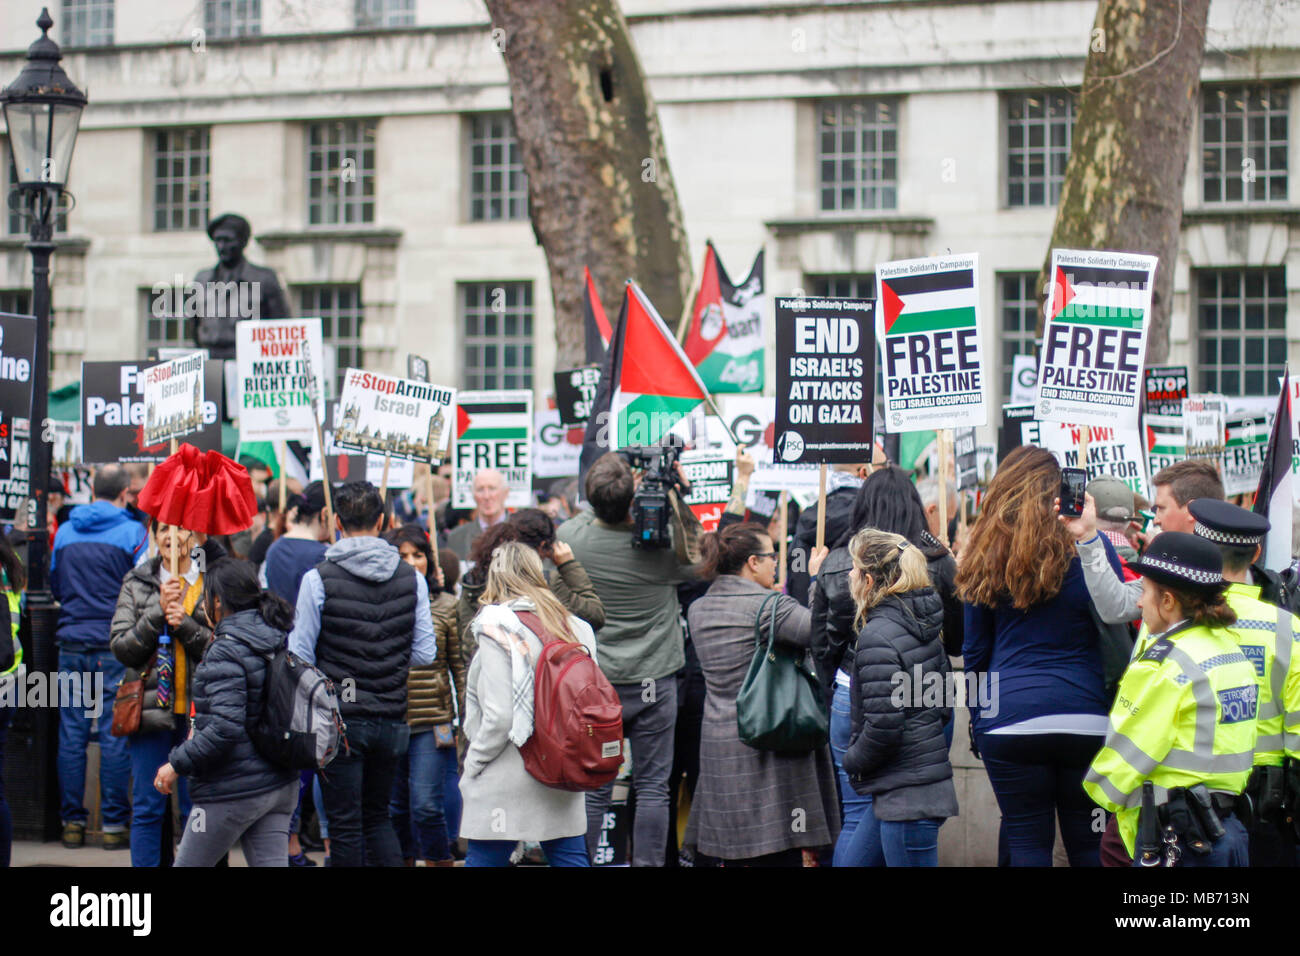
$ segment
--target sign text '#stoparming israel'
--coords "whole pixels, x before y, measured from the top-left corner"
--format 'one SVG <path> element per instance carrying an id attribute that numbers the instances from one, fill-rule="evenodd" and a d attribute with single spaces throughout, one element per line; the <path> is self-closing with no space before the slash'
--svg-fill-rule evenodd
<path id="1" fill-rule="evenodd" d="M 1124 253 L 1053 250 L 1050 291 L 1045 304 L 1046 320 L 1036 399 L 1038 416 L 1041 420 L 1136 429 L 1141 400 L 1144 393 L 1142 375 L 1156 257 Z"/>

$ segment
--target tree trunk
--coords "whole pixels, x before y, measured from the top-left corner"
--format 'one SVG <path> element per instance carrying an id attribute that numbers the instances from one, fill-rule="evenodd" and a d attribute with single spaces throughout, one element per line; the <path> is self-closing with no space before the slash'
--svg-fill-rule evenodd
<path id="1" fill-rule="evenodd" d="M 1201 68 L 1209 0 L 1099 0 L 1064 182 L 1048 254 L 1039 277 L 1038 335 L 1043 334 L 1043 302 L 1049 282 L 1050 248 L 1133 252 L 1158 256 L 1146 356 L 1149 365 L 1167 360 L 1174 267 L 1179 244 L 1185 176 L 1193 123 L 1198 113 Z"/>
<path id="2" fill-rule="evenodd" d="M 611 321 L 616 319 L 626 278 L 635 278 L 674 331 L 692 280 L 684 224 L 667 160 L 657 113 L 617 0 L 484 0 L 492 20 L 493 41 L 502 52 L 509 74 L 515 130 L 529 184 L 530 212 L 534 230 L 547 255 L 554 305 L 559 368 L 578 365 L 584 361 L 583 267 L 588 265 Z"/>

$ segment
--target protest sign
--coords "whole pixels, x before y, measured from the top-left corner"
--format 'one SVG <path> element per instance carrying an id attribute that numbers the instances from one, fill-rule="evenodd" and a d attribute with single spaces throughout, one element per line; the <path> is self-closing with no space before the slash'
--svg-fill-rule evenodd
<path id="1" fill-rule="evenodd" d="M 558 409 L 537 410 L 534 415 L 534 432 L 532 466 L 534 478 L 563 478 L 577 476 L 579 472 L 583 433 L 582 429 L 567 429 L 562 425 Z"/>
<path id="2" fill-rule="evenodd" d="M 999 463 L 1016 448 L 1022 445 L 1039 445 L 1039 424 L 1034 417 L 1034 406 L 1030 404 L 1007 404 L 1002 407 L 1003 419 L 999 434 L 997 457 Z"/>
<path id="3" fill-rule="evenodd" d="M 1144 377 L 1145 407 L 1147 415 L 1164 416 L 1181 416 L 1182 402 L 1189 394 L 1187 366 L 1167 366 L 1163 367 L 1146 368 Z"/>
<path id="4" fill-rule="evenodd" d="M 1184 458 L 1209 458 L 1217 463 L 1221 461 L 1224 450 L 1227 404 L 1226 400 L 1222 395 L 1212 394 L 1190 395 L 1183 400 L 1182 407 L 1185 447 Z"/>
<path id="5" fill-rule="evenodd" d="M 1182 414 L 1176 415 L 1146 415 L 1143 420 L 1147 452 L 1147 464 L 1149 476 L 1153 477 L 1161 470 L 1187 457 L 1186 452 L 1186 440 Z"/>
<path id="6" fill-rule="evenodd" d="M 424 382 L 430 382 L 430 370 L 428 361 L 422 357 L 409 353 L 407 362 L 408 368 L 408 378 L 415 381 Z"/>
<path id="7" fill-rule="evenodd" d="M 338 404 L 331 401 L 325 404 L 325 422 L 322 426 L 322 440 L 325 446 L 327 463 L 331 482 L 337 485 L 366 480 L 377 487 L 383 482 L 384 466 L 384 456 L 371 454 L 355 454 L 340 448 L 334 442 L 335 423 L 338 417 Z M 414 462 L 406 459 L 390 460 L 387 487 L 391 489 L 404 489 L 412 486 L 414 482 Z M 313 442 L 309 450 L 308 481 L 323 480 L 318 450 Z"/>
<path id="8" fill-rule="evenodd" d="M 81 443 L 80 424 L 77 422 L 47 419 L 46 431 L 52 445 L 51 454 L 51 467 L 55 470 L 63 470 L 72 469 L 81 464 Z"/>
<path id="9" fill-rule="evenodd" d="M 1143 384 L 1142 373 L 1156 257 L 1114 252 L 1052 250 L 1051 291 L 1045 304 L 1046 321 L 1035 403 L 1039 420 L 1136 429 Z"/>
<path id="10" fill-rule="evenodd" d="M 10 447 L 11 457 L 9 475 L 0 481 L 0 522 L 13 522 L 25 511 L 30 494 L 30 448 L 29 419 L 14 419 L 10 437 Z"/>
<path id="11" fill-rule="evenodd" d="M 1038 372 L 1038 365 L 1037 358 L 1031 354 L 1016 354 L 1012 360 L 1012 372 L 1009 404 L 1033 404 L 1035 396 Z"/>
<path id="12" fill-rule="evenodd" d="M 556 407 L 559 411 L 562 423 L 567 427 L 578 427 L 587 425 L 600 379 L 600 367 L 596 365 L 558 371 L 554 375 L 554 386 Z"/>
<path id="13" fill-rule="evenodd" d="M 705 532 L 716 531 L 722 513 L 729 499 L 734 479 L 734 459 L 714 451 L 683 452 L 680 460 L 691 489 L 683 498 L 683 503 L 687 505 L 700 521 Z"/>
<path id="14" fill-rule="evenodd" d="M 203 424 L 204 380 L 204 357 L 199 353 L 188 355 L 145 368 L 143 394 L 145 408 L 144 441 L 151 445 L 178 439 L 201 429 Z"/>
<path id="15" fill-rule="evenodd" d="M 239 390 L 238 417 L 241 441 L 299 441 L 307 444 L 315 441 L 317 423 L 314 411 L 323 407 L 324 393 L 321 371 L 323 367 L 321 320 L 317 318 L 240 321 L 235 327 Z"/>
<path id="16" fill-rule="evenodd" d="M 878 265 L 876 273 L 877 299 L 876 331 L 884 374 L 884 417 L 888 431 L 898 432 L 985 425 L 988 417 L 983 395 L 983 360 L 978 321 L 978 257 L 972 254 L 897 261 Z"/>
<path id="17" fill-rule="evenodd" d="M 759 492 L 801 489 L 817 491 L 819 467 L 816 463 L 786 464 L 775 461 L 774 444 L 776 399 L 771 397 L 727 395 L 721 397 L 721 408 L 723 419 L 746 451 L 756 461 L 756 469 L 750 480 L 748 501 L 754 501 Z M 728 449 L 728 442 L 724 440 L 721 446 Z"/>
<path id="18" fill-rule="evenodd" d="M 170 451 L 166 442 L 150 443 L 145 440 L 145 404 L 143 400 L 144 371 L 149 363 L 139 361 L 82 362 L 81 396 L 82 455 L 86 464 L 104 464 L 114 462 L 161 462 Z M 204 366 L 203 428 L 198 432 L 187 437 L 187 441 L 202 451 L 221 450 L 221 406 L 223 367 L 222 361 L 207 361 Z"/>
<path id="19" fill-rule="evenodd" d="M 457 390 L 353 368 L 348 368 L 339 402 L 342 412 L 335 431 L 335 443 L 342 449 L 431 463 L 440 463 L 444 454 L 445 437 L 451 425 Z"/>
<path id="20" fill-rule="evenodd" d="M 11 427 L 20 421 L 30 420 L 33 395 L 33 376 L 35 356 L 36 321 L 34 317 L 0 312 L 0 478 L 7 476 L 11 465 Z"/>
<path id="21" fill-rule="evenodd" d="M 1109 476 L 1123 481 L 1134 493 L 1150 500 L 1146 471 L 1146 449 L 1137 429 L 1117 429 L 1106 426 L 1091 426 L 1089 435 L 1086 466 L 1089 481 L 1098 477 Z M 1085 467 L 1079 463 L 1079 449 L 1082 427 L 1058 422 L 1040 422 L 1038 428 L 1039 444 L 1053 453 L 1062 467 Z"/>
<path id="22" fill-rule="evenodd" d="M 1225 495 L 1248 494 L 1257 490 L 1277 405 L 1277 399 L 1264 397 L 1228 397 L 1225 419 L 1225 439 L 1222 463 L 1222 473 Z"/>
<path id="23" fill-rule="evenodd" d="M 781 297 L 776 299 L 777 389 L 775 427 L 776 460 L 781 464 L 870 462 L 872 458 L 872 423 L 875 347 L 871 300 Z"/>
<path id="24" fill-rule="evenodd" d="M 474 508 L 473 482 L 476 472 L 485 469 L 494 469 L 500 472 L 509 488 L 507 507 L 530 507 L 533 503 L 531 458 L 532 390 L 462 391 L 457 398 L 452 503 L 455 508 Z"/>
<path id="25" fill-rule="evenodd" d="M 953 450 L 957 488 L 961 490 L 977 487 L 979 478 L 978 456 L 976 432 L 974 428 L 964 428 L 955 430 L 953 438 Z"/>

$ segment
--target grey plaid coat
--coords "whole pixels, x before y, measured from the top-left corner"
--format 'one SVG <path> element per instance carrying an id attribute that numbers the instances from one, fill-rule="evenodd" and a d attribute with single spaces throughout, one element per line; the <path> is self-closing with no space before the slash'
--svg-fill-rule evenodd
<path id="1" fill-rule="evenodd" d="M 827 745 L 807 754 L 787 755 L 758 750 L 739 742 L 735 701 L 755 651 L 754 622 L 764 598 L 774 593 L 737 575 L 723 575 L 690 607 L 688 615 L 692 641 L 701 664 L 707 688 L 700 745 L 700 774 L 693 800 L 685 843 L 696 845 L 699 852 L 727 860 L 745 859 L 797 848 L 812 848 L 833 844 L 840 826 L 836 778 Z M 784 594 L 777 600 L 777 641 L 807 648 L 811 639 L 809 610 Z M 769 604 L 763 618 L 764 637 L 773 605 Z"/>

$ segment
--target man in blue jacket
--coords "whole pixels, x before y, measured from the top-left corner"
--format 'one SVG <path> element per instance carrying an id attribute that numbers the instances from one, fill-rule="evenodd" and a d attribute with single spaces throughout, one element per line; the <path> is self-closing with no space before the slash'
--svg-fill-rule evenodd
<path id="1" fill-rule="evenodd" d="M 88 812 L 83 804 L 87 746 L 94 718 L 98 717 L 101 807 L 105 849 L 122 849 L 129 846 L 126 828 L 130 818 L 129 790 L 130 766 L 127 739 L 111 736 L 111 701 L 125 670 L 110 651 L 110 625 L 124 577 L 147 552 L 147 530 L 125 510 L 129 480 L 122 466 L 113 464 L 98 469 L 93 482 L 94 503 L 75 508 L 55 536 L 50 571 L 53 594 L 61 604 L 56 634 L 59 651 L 60 722 L 58 764 L 64 846 L 82 847 Z"/>

